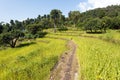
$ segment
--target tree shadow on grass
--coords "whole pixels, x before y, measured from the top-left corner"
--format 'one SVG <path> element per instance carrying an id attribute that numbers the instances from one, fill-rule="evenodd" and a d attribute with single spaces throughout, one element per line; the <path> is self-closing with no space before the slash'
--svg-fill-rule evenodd
<path id="1" fill-rule="evenodd" d="M 87 32 L 85 33 L 92 34 L 104 34 L 106 32 Z"/>
<path id="2" fill-rule="evenodd" d="M 27 46 L 34 44 L 36 44 L 36 42 L 31 42 L 27 43 L 23 43 L 15 47 L 18 48 L 19 48 Z"/>

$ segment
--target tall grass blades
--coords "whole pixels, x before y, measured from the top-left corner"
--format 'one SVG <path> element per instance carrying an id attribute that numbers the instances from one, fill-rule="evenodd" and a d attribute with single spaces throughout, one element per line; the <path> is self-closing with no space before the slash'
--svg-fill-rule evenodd
<path id="1" fill-rule="evenodd" d="M 47 80 L 49 79 L 50 71 L 55 64 L 58 60 L 60 56 L 66 49 L 66 41 L 57 39 L 43 38 L 42 39 L 38 39 L 34 41 L 26 41 L 21 44 L 21 45 L 14 49 L 9 48 L 5 50 L 1 50 L 0 53 L 0 80 Z"/>
<path id="2" fill-rule="evenodd" d="M 119 67 L 120 57 L 120 46 L 116 44 L 106 42 L 101 40 L 89 38 L 85 38 L 81 37 L 83 38 L 78 38 L 80 39 L 75 41 L 77 42 L 79 48 L 78 48 L 77 52 L 78 56 L 81 69 L 80 74 L 81 72 L 81 78 L 84 78 L 84 80 L 119 80 L 120 78 L 120 71 L 119 73 L 120 69 Z"/>

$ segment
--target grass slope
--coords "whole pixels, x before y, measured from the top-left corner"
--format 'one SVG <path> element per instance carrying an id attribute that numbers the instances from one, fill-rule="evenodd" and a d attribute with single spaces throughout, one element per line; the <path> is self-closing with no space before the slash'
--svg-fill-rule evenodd
<path id="1" fill-rule="evenodd" d="M 60 55 L 65 51 L 66 47 L 65 48 L 66 41 L 56 39 L 42 38 L 43 39 L 38 39 L 35 41 L 27 41 L 23 42 L 21 46 L 19 46 L 16 48 L 15 49 L 9 48 L 5 50 L 1 50 L 0 53 L 0 80 L 48 80 L 50 73 L 50 69 L 52 68 L 59 58 Z"/>
<path id="2" fill-rule="evenodd" d="M 84 80 L 119 80 L 120 78 L 120 66 L 119 68 L 120 64 L 120 45 L 115 44 L 107 42 L 97 39 L 90 38 L 86 38 L 80 37 L 79 40 L 77 38 L 76 43 L 78 44 L 78 48 L 77 52 L 80 66 L 80 71 L 81 75 L 80 77 Z"/>
<path id="3" fill-rule="evenodd" d="M 62 40 L 62 38 L 71 39 L 77 44 L 77 56 L 79 63 L 80 67 L 79 69 L 80 75 L 79 73 L 80 78 L 78 79 L 87 80 L 120 80 L 120 67 L 119 69 L 120 63 L 120 44 L 115 44 L 109 41 L 102 40 L 101 38 L 117 40 L 120 40 L 120 36 L 118 31 L 113 31 L 111 30 L 107 32 L 109 33 L 103 34 L 87 34 L 82 31 L 74 31 L 70 30 L 65 32 L 49 33 L 46 37 L 47 38 L 39 39 L 35 40 L 37 41 L 29 42 L 27 41 L 25 42 L 20 46 L 14 49 L 9 48 L 5 50 L 0 51 L 0 80 L 45 80 L 49 80 L 50 70 L 52 68 L 59 58 L 59 57 L 63 51 L 65 51 L 66 48 L 65 47 L 66 41 Z M 97 37 L 99 38 L 80 37 L 81 35 L 84 36 L 92 36 Z M 61 38 L 61 40 L 60 40 L 56 38 Z"/>
<path id="4" fill-rule="evenodd" d="M 79 63 L 80 66 L 79 71 L 80 72 L 79 74 L 80 80 L 119 80 L 120 78 L 120 66 L 119 68 L 120 64 L 120 46 L 119 44 L 115 44 L 111 42 L 103 40 L 99 38 L 95 38 L 81 37 L 78 35 L 83 35 L 99 37 L 101 36 L 105 38 L 108 38 L 108 36 L 112 37 L 112 39 L 116 39 L 118 40 L 120 39 L 119 37 L 119 33 L 116 31 L 109 31 L 108 33 L 104 34 L 87 34 L 83 33 L 81 34 L 80 32 L 76 31 L 71 31 L 71 34 L 70 31 L 66 31 L 68 32 L 63 32 L 49 35 L 49 36 L 54 37 L 59 37 L 71 39 L 77 44 L 77 56 Z"/>

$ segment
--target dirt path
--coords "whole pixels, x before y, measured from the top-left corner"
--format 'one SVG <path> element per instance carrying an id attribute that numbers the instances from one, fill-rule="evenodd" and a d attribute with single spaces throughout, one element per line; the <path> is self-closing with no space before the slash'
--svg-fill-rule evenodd
<path id="1" fill-rule="evenodd" d="M 69 50 L 64 53 L 61 57 L 57 64 L 55 66 L 53 70 L 51 71 L 50 80 L 77 80 L 78 71 L 77 73 L 78 69 L 78 63 L 76 57 L 76 53 L 75 55 L 76 51 L 76 44 L 71 40 L 70 40 L 67 45 L 67 46 Z"/>

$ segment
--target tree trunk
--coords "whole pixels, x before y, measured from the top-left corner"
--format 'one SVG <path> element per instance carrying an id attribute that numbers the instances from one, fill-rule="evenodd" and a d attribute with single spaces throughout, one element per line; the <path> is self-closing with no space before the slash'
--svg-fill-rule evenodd
<path id="1" fill-rule="evenodd" d="M 104 28 L 104 32 L 106 33 L 106 28 Z"/>
<path id="2" fill-rule="evenodd" d="M 18 39 L 18 38 L 14 39 L 13 39 L 10 45 L 12 47 L 10 48 L 15 48 L 16 43 Z"/>
<path id="3" fill-rule="evenodd" d="M 75 29 L 76 25 L 74 22 L 74 27 Z"/>
<path id="4" fill-rule="evenodd" d="M 90 30 L 92 34 L 92 29 L 90 29 Z"/>
<path id="5" fill-rule="evenodd" d="M 54 33 L 56 33 L 56 24 L 54 22 Z"/>

